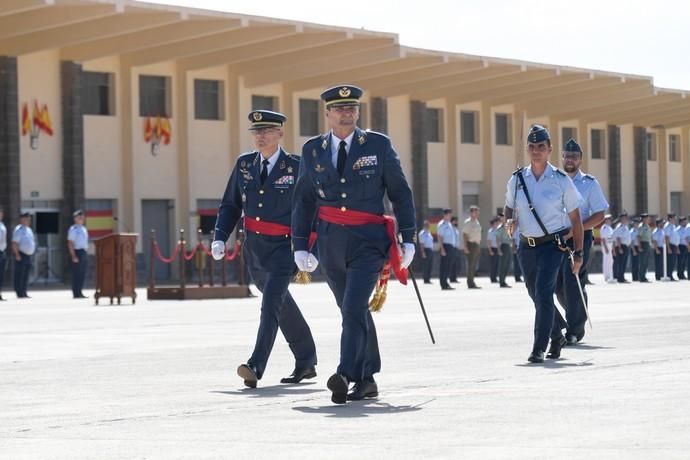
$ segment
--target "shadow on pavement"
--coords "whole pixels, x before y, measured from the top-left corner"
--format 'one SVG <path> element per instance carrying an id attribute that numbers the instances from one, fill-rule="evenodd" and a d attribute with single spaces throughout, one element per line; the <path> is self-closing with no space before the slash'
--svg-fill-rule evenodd
<path id="1" fill-rule="evenodd" d="M 375 399 L 370 400 L 349 402 L 344 405 L 337 405 L 333 404 L 325 406 L 308 407 L 306 406 L 294 407 L 293 410 L 309 414 L 322 414 L 329 417 L 342 418 L 351 418 L 368 417 L 374 415 L 396 414 L 420 411 L 423 405 L 427 404 L 434 399 L 413 406 L 407 405 L 398 406 L 387 403 L 380 402 Z"/>
<path id="2" fill-rule="evenodd" d="M 581 344 L 579 344 L 575 346 L 569 346 L 564 349 L 568 351 L 573 350 L 609 350 L 616 349 L 616 347 L 610 347 L 602 346 L 590 345 L 579 343 Z"/>
<path id="3" fill-rule="evenodd" d="M 577 362 L 567 362 L 567 360 L 561 359 L 557 360 L 547 360 L 542 363 L 524 363 L 514 365 L 520 367 L 532 367 L 537 368 L 539 367 L 551 369 L 573 368 L 578 367 L 587 367 L 592 366 L 595 364 L 589 361 Z"/>
<path id="4" fill-rule="evenodd" d="M 256 388 L 244 388 L 236 390 L 213 390 L 209 392 L 212 393 L 239 396 L 247 396 L 255 398 L 263 398 L 289 396 L 296 396 L 305 395 L 327 391 L 324 389 L 308 388 L 317 382 L 308 382 L 310 383 L 292 384 L 287 384 L 268 386 L 260 386 Z"/>

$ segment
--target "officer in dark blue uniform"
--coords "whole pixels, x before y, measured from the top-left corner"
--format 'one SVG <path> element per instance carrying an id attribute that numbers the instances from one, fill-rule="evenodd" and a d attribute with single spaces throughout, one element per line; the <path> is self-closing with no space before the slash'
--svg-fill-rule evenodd
<path id="1" fill-rule="evenodd" d="M 296 272 L 291 249 L 290 223 L 292 207 L 291 203 L 300 165 L 300 157 L 286 153 L 278 144 L 284 133 L 283 127 L 286 117 L 279 113 L 263 110 L 256 110 L 250 113 L 249 117 L 257 151 L 240 155 L 228 183 L 219 208 L 212 247 L 213 256 L 217 261 L 226 255 L 225 243 L 244 213 L 245 240 L 243 252 L 251 277 L 263 295 L 259 328 L 254 351 L 247 363 L 239 366 L 237 372 L 244 380 L 246 386 L 254 388 L 263 374 L 279 328 L 287 341 L 296 361 L 294 372 L 290 377 L 282 379 L 280 383 L 296 383 L 316 376 L 315 366 L 317 361 L 315 346 L 310 329 L 288 290 L 289 283 Z"/>
<path id="2" fill-rule="evenodd" d="M 507 185 L 505 212 L 507 229 L 512 232 L 515 210 L 521 234 L 518 254 L 525 278 L 526 286 L 536 308 L 533 349 L 527 360 L 533 363 L 542 363 L 554 322 L 555 305 L 553 298 L 559 271 L 568 250 L 565 244 L 568 235 L 572 235 L 574 248 L 571 272 L 578 275 L 583 259 L 583 228 L 579 208 L 581 197 L 569 175 L 547 162 L 552 150 L 548 129 L 540 125 L 532 125 L 527 138 L 530 165 L 514 172 Z"/>
<path id="3" fill-rule="evenodd" d="M 292 224 L 295 261 L 301 270 L 312 271 L 317 260 L 310 252 L 308 240 L 313 223 L 316 218 L 317 244 L 320 262 L 342 315 L 342 330 L 340 348 L 340 363 L 335 374 L 330 377 L 327 384 L 334 403 L 342 404 L 349 400 L 359 400 L 378 396 L 378 388 L 374 378 L 381 365 L 375 326 L 367 305 L 385 262 L 399 255 L 394 229 L 383 224 L 384 194 L 390 199 L 403 242 L 401 267 L 406 268 L 412 260 L 415 250 L 415 213 L 412 193 L 402 170 L 399 158 L 387 136 L 374 132 L 360 130 L 356 125 L 359 115 L 359 101 L 363 90 L 350 85 L 340 85 L 324 91 L 321 96 L 325 103 L 330 132 L 308 140 L 303 147 L 300 173 L 295 194 Z M 348 395 L 350 382 L 356 384 Z"/>

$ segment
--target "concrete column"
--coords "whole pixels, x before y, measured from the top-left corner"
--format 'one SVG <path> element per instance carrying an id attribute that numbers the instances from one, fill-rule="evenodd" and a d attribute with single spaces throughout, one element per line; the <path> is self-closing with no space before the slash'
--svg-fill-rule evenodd
<path id="1" fill-rule="evenodd" d="M 371 120 L 370 125 L 372 130 L 386 134 L 388 130 L 387 102 L 386 98 L 376 97 L 370 97 L 370 112 Z"/>
<path id="2" fill-rule="evenodd" d="M 646 133 L 646 128 L 634 126 L 633 129 L 634 143 L 635 179 L 635 203 L 636 207 L 635 212 L 637 214 L 649 211 L 648 206 L 648 193 L 647 168 L 648 162 L 647 158 L 648 154 L 647 150 Z"/>
<path id="3" fill-rule="evenodd" d="M 121 175 L 122 187 L 122 194 L 119 200 L 119 214 L 118 232 L 133 232 L 135 228 L 134 178 L 133 137 L 133 123 L 139 114 L 134 113 L 132 82 L 132 67 L 125 61 L 121 59 L 119 76 L 121 84 L 120 89 L 121 125 L 122 167 Z M 143 244 L 148 235 L 140 235 L 139 244 Z"/>
<path id="4" fill-rule="evenodd" d="M 683 173 L 683 188 L 681 204 L 682 213 L 686 215 L 690 214 L 690 126 L 684 126 L 681 131 L 681 154 Z"/>
<path id="5" fill-rule="evenodd" d="M 287 85 L 283 83 L 280 101 L 280 111 L 288 117 L 287 125 L 283 139 L 281 143 L 286 150 L 291 153 L 299 152 L 301 150 L 301 146 L 295 145 L 296 131 L 299 127 L 299 113 L 294 110 L 294 91 Z"/>
<path id="6" fill-rule="evenodd" d="M 0 204 L 4 209 L 4 222 L 8 230 L 8 242 L 11 235 L 12 224 L 16 223 L 21 205 L 20 172 L 20 150 L 19 143 L 20 131 L 19 122 L 20 118 L 18 102 L 18 78 L 17 61 L 16 57 L 0 56 L 0 166 Z"/>
<path id="7" fill-rule="evenodd" d="M 610 213 L 615 216 L 622 211 L 622 179 L 621 175 L 622 171 L 621 162 L 620 135 L 620 127 L 611 124 L 607 128 L 608 154 L 609 193 Z"/>
<path id="8" fill-rule="evenodd" d="M 189 120 L 193 115 L 190 111 L 191 106 L 193 111 L 193 103 L 190 99 L 188 88 L 189 80 L 187 70 L 177 66 L 174 82 L 174 90 L 178 107 L 176 108 L 174 120 L 176 126 L 177 140 L 177 196 L 175 209 L 177 222 L 176 229 L 184 228 L 186 234 L 191 241 L 196 233 L 196 228 L 192 228 L 191 219 L 190 176 L 189 133 Z"/>
<path id="9" fill-rule="evenodd" d="M 61 222 L 60 231 L 60 240 L 64 241 L 66 237 L 66 230 L 73 220 L 72 214 L 76 209 L 84 207 L 85 201 L 84 146 L 84 132 L 81 95 L 82 91 L 82 77 L 83 73 L 81 64 L 63 60 L 60 65 L 63 144 L 62 153 L 62 201 L 60 217 Z M 68 274 L 69 252 L 61 251 L 61 273 Z"/>
<path id="10" fill-rule="evenodd" d="M 669 203 L 668 170 L 668 142 L 666 129 L 662 128 L 657 131 L 659 175 L 659 183 L 660 212 L 664 217 L 669 211 Z"/>
<path id="11" fill-rule="evenodd" d="M 578 138 L 577 140 L 581 147 L 584 153 L 582 161 L 581 169 L 586 172 L 590 171 L 589 170 L 589 165 L 591 156 L 591 152 L 589 146 L 589 139 L 588 124 L 579 118 L 578 123 Z"/>
<path id="12" fill-rule="evenodd" d="M 459 133 L 458 111 L 454 102 L 446 98 L 445 103 L 446 124 L 445 125 L 447 152 L 448 194 L 449 192 L 448 200 L 449 206 L 458 216 L 462 216 L 462 211 L 465 206 L 461 199 L 462 193 L 462 187 L 459 179 L 458 156 L 458 139 Z"/>
<path id="13" fill-rule="evenodd" d="M 417 227 L 420 228 L 423 221 L 427 216 L 428 212 L 428 173 L 427 150 L 427 142 L 426 138 L 428 118 L 426 114 L 426 103 L 418 101 L 410 101 L 411 133 L 411 139 L 413 191 L 416 210 L 417 223 Z"/>
<path id="14" fill-rule="evenodd" d="M 492 186 L 491 182 L 492 178 L 492 161 L 493 157 L 491 133 L 491 106 L 482 102 L 480 117 L 480 138 L 482 153 L 483 172 L 480 190 L 479 204 L 484 222 L 496 213 L 493 197 Z"/>
<path id="15" fill-rule="evenodd" d="M 227 85 L 227 115 L 227 120 L 229 124 L 230 150 L 229 155 L 233 161 L 240 155 L 240 140 L 239 127 L 242 121 L 242 116 L 240 110 L 239 80 L 237 74 L 233 73 L 230 66 L 228 66 Z"/>
<path id="16" fill-rule="evenodd" d="M 525 166 L 525 156 L 526 152 L 525 145 L 526 145 L 525 141 L 527 129 L 525 125 L 525 114 L 521 106 L 514 106 L 513 140 L 513 144 L 515 151 L 515 161 L 516 169 L 519 167 Z"/>
<path id="17" fill-rule="evenodd" d="M 548 121 L 551 138 L 551 142 L 553 150 L 549 161 L 555 166 L 562 169 L 562 163 L 561 159 L 562 147 L 561 132 L 559 124 L 561 120 L 550 116 Z"/>

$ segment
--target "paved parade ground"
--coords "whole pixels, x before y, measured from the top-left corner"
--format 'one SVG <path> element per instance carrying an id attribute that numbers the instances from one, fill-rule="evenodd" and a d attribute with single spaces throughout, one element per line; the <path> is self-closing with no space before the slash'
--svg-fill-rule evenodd
<path id="1" fill-rule="evenodd" d="M 437 284 L 421 286 L 438 345 L 431 345 L 412 287 L 392 283 L 385 309 L 376 316 L 384 370 L 377 377 L 380 399 L 334 406 L 324 385 L 338 362 L 339 314 L 325 283 L 291 287 L 314 333 L 319 357 L 318 376 L 313 383 L 287 386 L 278 383 L 294 366 L 283 338 L 279 337 L 266 373 L 255 390 L 245 389 L 234 371 L 250 354 L 258 324 L 259 299 L 190 301 L 146 301 L 143 289 L 136 306 L 94 306 L 92 300 L 72 301 L 70 291 L 30 291 L 31 299 L 19 301 L 6 292 L 7 302 L 0 303 L 0 459 L 236 459 L 259 458 L 347 459 L 414 458 L 569 458 L 590 459 L 613 458 L 690 458 L 690 282 L 606 285 L 598 274 L 589 290 L 594 327 L 579 347 L 564 349 L 562 359 L 539 365 L 525 364 L 531 348 L 533 311 L 523 284 L 506 290 L 479 278 L 482 290 L 441 291 Z"/>

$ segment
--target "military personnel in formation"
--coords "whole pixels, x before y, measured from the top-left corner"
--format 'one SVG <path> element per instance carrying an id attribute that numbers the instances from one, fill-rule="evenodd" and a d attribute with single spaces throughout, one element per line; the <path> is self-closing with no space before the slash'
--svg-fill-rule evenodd
<path id="1" fill-rule="evenodd" d="M 84 211 L 78 210 L 73 213 L 73 218 L 74 224 L 69 228 L 67 238 L 68 250 L 70 254 L 72 265 L 72 288 L 73 298 L 87 298 L 82 291 L 86 277 L 88 268 L 88 257 L 87 252 L 89 240 L 89 236 L 88 231 L 84 224 L 85 220 Z"/>
<path id="2" fill-rule="evenodd" d="M 554 296 L 558 274 L 568 251 L 566 240 L 569 235 L 573 239 L 572 274 L 579 274 L 583 259 L 583 228 L 579 207 L 581 198 L 571 178 L 563 171 L 549 163 L 548 159 L 552 152 L 551 142 L 548 130 L 540 125 L 532 125 L 526 138 L 530 165 L 514 172 L 507 184 L 505 211 L 509 231 L 513 231 L 512 220 L 516 212 L 520 231 L 521 244 L 518 252 L 528 292 L 535 305 L 534 343 L 527 361 L 540 364 L 543 360 L 553 330 L 555 309 Z M 564 343 L 559 340 L 551 343 L 549 358 L 558 359 Z"/>
<path id="3" fill-rule="evenodd" d="M 463 245 L 463 249 L 466 259 L 466 268 L 468 289 L 481 289 L 475 282 L 476 271 L 480 253 L 481 233 L 481 225 L 479 221 L 480 210 L 478 206 L 473 205 L 469 207 L 470 217 L 465 220 L 462 231 Z"/>
<path id="4" fill-rule="evenodd" d="M 301 270 L 310 271 L 316 258 L 309 251 L 309 235 L 316 220 L 318 255 L 329 286 L 333 293 L 342 316 L 342 328 L 340 346 L 340 360 L 337 370 L 327 381 L 333 403 L 344 404 L 348 400 L 359 400 L 378 396 L 378 386 L 373 376 L 380 371 L 381 363 L 375 325 L 369 309 L 369 300 L 376 286 L 386 282 L 385 274 L 389 266 L 400 282 L 406 282 L 406 269 L 415 254 L 415 210 L 412 193 L 402 169 L 399 157 L 387 136 L 376 132 L 360 130 L 357 126 L 362 89 L 349 85 L 340 85 L 326 90 L 320 95 L 324 101 L 330 131 L 307 141 L 302 149 L 302 163 L 295 193 L 292 224 L 295 261 Z M 392 217 L 384 215 L 384 194 L 391 201 L 397 224 L 397 231 Z M 401 236 L 402 247 L 398 246 L 397 233 Z"/>
<path id="5" fill-rule="evenodd" d="M 454 248 L 455 248 L 449 270 L 449 283 L 459 283 L 459 275 L 461 264 L 460 252 L 461 244 L 461 238 L 460 231 L 458 227 L 458 216 L 453 216 L 450 221 L 455 233 L 454 242 Z"/>
<path id="6" fill-rule="evenodd" d="M 676 225 L 676 217 L 674 213 L 669 213 L 667 216 L 667 221 L 663 228 L 666 244 L 666 277 L 673 281 L 678 281 L 673 275 L 673 273 L 676 269 L 679 251 L 678 247 L 680 240 Z"/>
<path id="7" fill-rule="evenodd" d="M 690 275 L 686 277 L 688 253 L 687 232 L 687 219 L 684 215 L 679 218 L 679 224 L 676 230 L 679 238 L 678 250 L 677 275 L 679 279 L 690 279 Z"/>
<path id="8" fill-rule="evenodd" d="M 646 213 L 640 214 L 641 222 L 638 228 L 639 250 L 639 273 L 638 278 L 640 282 L 645 283 L 649 282 L 647 275 L 650 257 L 652 252 L 652 229 L 653 219 Z"/>
<path id="9" fill-rule="evenodd" d="M 583 151 L 580 145 L 573 139 L 569 139 L 564 146 L 562 154 L 563 169 L 572 180 L 581 197 L 579 212 L 583 227 L 583 263 L 578 274 L 573 273 L 570 260 L 566 258 L 562 264 L 556 288 L 557 299 L 567 313 L 565 318 L 556 310 L 556 322 L 551 336 L 552 344 L 565 342 L 561 331 L 566 328 L 565 341 L 570 345 L 574 345 L 584 337 L 587 315 L 583 299 L 588 302 L 588 296 L 586 288 L 587 266 L 593 242 L 593 229 L 599 225 L 604 219 L 608 204 L 598 180 L 593 176 L 581 171 Z M 574 249 L 572 239 L 568 239 L 567 244 L 570 249 Z M 576 277 L 578 277 L 582 288 L 582 295 Z"/>
<path id="10" fill-rule="evenodd" d="M 519 228 L 518 224 L 514 220 L 513 227 L 512 244 L 513 264 L 513 268 L 514 278 L 516 283 L 522 282 L 522 271 L 519 260 L 518 255 L 518 251 L 520 243 L 520 239 Z"/>
<path id="11" fill-rule="evenodd" d="M 31 213 L 25 212 L 20 215 L 20 223 L 15 227 L 12 237 L 12 245 L 15 261 L 14 289 L 18 298 L 30 298 L 27 292 L 29 277 L 32 265 L 31 258 L 35 252 L 36 248 L 36 243 L 34 234 L 31 227 Z"/>
<path id="12" fill-rule="evenodd" d="M 503 213 L 497 215 L 498 223 L 494 234 L 497 242 L 497 251 L 499 259 L 498 277 L 500 286 L 502 288 L 510 288 L 511 286 L 507 284 L 506 279 L 510 267 L 510 263 L 512 256 L 512 239 L 507 230 Z"/>
<path id="13" fill-rule="evenodd" d="M 253 352 L 248 361 L 238 367 L 237 372 L 247 387 L 254 388 L 263 375 L 279 329 L 283 334 L 295 358 L 295 368 L 290 376 L 282 379 L 280 383 L 296 383 L 316 376 L 317 359 L 314 341 L 310 329 L 287 288 L 296 271 L 291 248 L 291 231 L 290 226 L 293 194 L 300 167 L 300 157 L 285 152 L 280 145 L 284 132 L 285 115 L 276 112 L 264 110 L 253 110 L 248 116 L 256 150 L 239 156 L 230 177 L 218 211 L 212 250 L 214 259 L 219 260 L 226 256 L 226 242 L 244 214 L 244 227 L 246 238 L 243 247 L 244 257 L 253 281 L 263 294 L 258 332 Z"/>
<path id="14" fill-rule="evenodd" d="M 605 282 L 610 283 L 615 283 L 617 282 L 615 278 L 613 268 L 614 254 L 614 244 L 612 222 L 612 218 L 610 214 L 605 215 L 604 223 L 600 230 L 600 236 L 602 255 L 602 270 Z"/>
<path id="15" fill-rule="evenodd" d="M 640 244 L 639 237 L 638 228 L 641 222 L 641 219 L 637 217 L 634 217 L 629 231 L 631 240 L 630 250 L 631 268 L 632 281 L 635 282 L 639 281 L 640 262 L 639 260 Z"/>
<path id="16" fill-rule="evenodd" d="M 456 255 L 456 239 L 457 235 L 455 229 L 452 225 L 451 221 L 452 217 L 452 209 L 443 209 L 443 218 L 437 225 L 437 234 L 439 242 L 440 255 L 441 259 L 440 264 L 440 273 L 439 282 L 442 290 L 451 290 L 455 289 L 450 284 L 450 270 Z"/>
<path id="17" fill-rule="evenodd" d="M 489 256 L 489 277 L 491 283 L 498 283 L 498 277 L 499 255 L 497 239 L 495 233 L 499 220 L 494 216 L 489 222 L 489 228 L 487 232 L 487 248 Z"/>
<path id="18" fill-rule="evenodd" d="M 655 220 L 656 227 L 652 234 L 652 237 L 654 249 L 655 271 L 655 279 L 658 281 L 664 277 L 664 271 L 663 266 L 665 254 L 665 236 L 663 228 L 665 222 L 661 217 Z"/>
<path id="19" fill-rule="evenodd" d="M 420 230 L 418 237 L 418 242 L 420 249 L 420 253 L 423 264 L 423 278 L 425 284 L 431 284 L 431 274 L 433 266 L 434 254 L 433 247 L 434 245 L 433 236 L 430 230 L 430 225 L 428 220 L 424 220 L 422 230 Z"/>
<path id="20" fill-rule="evenodd" d="M 614 242 L 614 275 L 618 283 L 630 283 L 625 277 L 628 259 L 630 252 L 631 238 L 629 228 L 629 217 L 625 211 L 619 215 L 619 222 L 615 229 L 613 234 Z"/>

